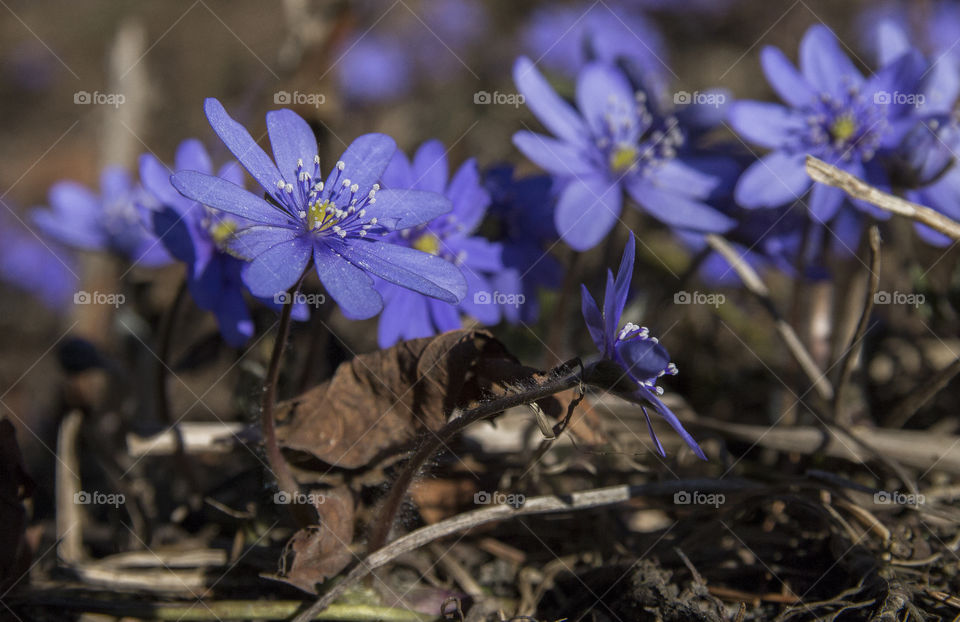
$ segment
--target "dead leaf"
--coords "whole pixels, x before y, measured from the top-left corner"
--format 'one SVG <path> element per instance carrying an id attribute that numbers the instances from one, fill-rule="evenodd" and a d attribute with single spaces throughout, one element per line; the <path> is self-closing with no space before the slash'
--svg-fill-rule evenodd
<path id="1" fill-rule="evenodd" d="M 348 565 L 354 556 L 349 548 L 354 536 L 354 525 L 355 505 L 352 492 L 347 488 L 342 486 L 334 489 L 315 490 L 310 493 L 316 501 L 314 505 L 319 515 L 319 524 L 299 530 L 287 543 L 283 563 L 286 569 L 288 556 L 292 554 L 288 571 L 276 578 L 312 594 L 316 593 L 316 584 L 336 575 Z"/>
<path id="2" fill-rule="evenodd" d="M 360 355 L 340 365 L 332 378 L 292 400 L 279 404 L 277 410 L 279 443 L 284 447 L 309 453 L 326 463 L 346 468 L 359 468 L 379 457 L 407 449 L 420 431 L 425 429 L 436 430 L 443 426 L 453 409 L 482 395 L 487 384 L 474 373 L 479 361 L 497 361 L 516 369 L 517 363 L 502 344 L 484 330 L 457 330 L 434 337 L 406 341 L 386 350 Z"/>

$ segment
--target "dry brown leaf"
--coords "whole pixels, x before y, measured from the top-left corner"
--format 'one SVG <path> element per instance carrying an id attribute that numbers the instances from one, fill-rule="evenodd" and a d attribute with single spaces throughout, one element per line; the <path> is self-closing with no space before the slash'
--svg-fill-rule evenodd
<path id="1" fill-rule="evenodd" d="M 286 545 L 286 555 L 292 555 L 288 571 L 281 577 L 276 578 L 310 593 L 316 593 L 316 584 L 336 575 L 348 565 L 353 557 L 350 547 L 354 536 L 354 525 L 355 505 L 352 492 L 347 488 L 343 486 L 324 491 L 316 490 L 311 492 L 314 498 L 323 501 L 313 504 L 319 515 L 319 524 L 298 530 Z"/>

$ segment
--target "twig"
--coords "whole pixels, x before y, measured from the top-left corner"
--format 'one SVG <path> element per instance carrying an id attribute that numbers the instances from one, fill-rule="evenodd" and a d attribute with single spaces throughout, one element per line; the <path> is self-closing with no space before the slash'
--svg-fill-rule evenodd
<path id="1" fill-rule="evenodd" d="M 77 452 L 77 441 L 83 418 L 80 410 L 72 410 L 62 421 L 58 435 L 56 475 L 55 481 L 56 491 L 56 531 L 58 542 L 57 553 L 59 559 L 66 563 L 76 563 L 83 559 L 82 533 L 80 508 L 75 501 L 75 495 L 80 492 L 79 462 Z"/>
<path id="2" fill-rule="evenodd" d="M 820 397 L 826 401 L 832 400 L 834 395 L 833 386 L 820 369 L 809 352 L 804 346 L 793 328 L 782 316 L 774 304 L 768 288 L 757 273 L 736 251 L 724 238 L 715 234 L 705 236 L 709 245 L 724 257 L 741 279 L 746 287 L 761 303 L 773 319 L 777 330 L 785 344 L 813 385 Z"/>
<path id="3" fill-rule="evenodd" d="M 932 376 L 924 383 L 909 393 L 897 404 L 891 409 L 884 421 L 884 427 L 900 428 L 929 400 L 947 386 L 960 371 L 960 358 Z"/>
<path id="4" fill-rule="evenodd" d="M 841 367 L 841 371 L 833 404 L 834 421 L 841 422 L 841 409 L 843 405 L 843 394 L 850 379 L 854 368 L 862 350 L 862 340 L 867 330 L 874 303 L 874 298 L 879 288 L 881 263 L 880 236 L 878 226 L 874 225 L 869 228 L 868 238 L 870 250 L 869 286 L 865 298 L 862 312 L 850 345 L 847 349 Z"/>
<path id="5" fill-rule="evenodd" d="M 558 495 L 541 496 L 528 499 L 522 507 L 516 508 L 506 505 L 499 505 L 463 513 L 446 520 L 419 529 L 399 538 L 369 555 L 356 566 L 311 607 L 296 618 L 293 622 L 306 622 L 319 612 L 325 610 L 350 587 L 374 570 L 388 563 L 399 556 L 408 553 L 445 536 L 488 523 L 530 515 L 583 510 L 621 503 L 637 497 L 669 495 L 681 490 L 716 491 L 736 491 L 749 489 L 753 484 L 735 480 L 696 479 L 655 482 L 634 486 L 623 485 Z"/>
<path id="6" fill-rule="evenodd" d="M 866 201 L 882 209 L 914 220 L 956 240 L 960 240 L 960 223 L 932 209 L 895 196 L 873 187 L 854 176 L 815 157 L 808 155 L 806 159 L 806 169 L 809 176 L 815 181 L 839 188 L 852 197 Z"/>
<path id="7" fill-rule="evenodd" d="M 534 388 L 493 399 L 461 413 L 436 432 L 426 436 L 391 486 L 390 492 L 382 505 L 380 516 L 369 541 L 368 551 L 373 552 L 386 544 L 392 526 L 410 485 L 424 463 L 443 445 L 460 432 L 472 424 L 494 416 L 512 407 L 527 404 L 550 396 L 578 385 L 582 382 L 582 372 L 568 374 L 548 381 Z"/>

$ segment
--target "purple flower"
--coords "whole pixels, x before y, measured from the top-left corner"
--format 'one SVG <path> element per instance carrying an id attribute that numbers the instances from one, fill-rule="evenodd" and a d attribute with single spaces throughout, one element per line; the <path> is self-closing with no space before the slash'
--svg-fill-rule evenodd
<path id="1" fill-rule="evenodd" d="M 229 117 L 221 103 L 212 98 L 205 101 L 206 114 L 215 132 L 264 190 L 265 197 L 258 196 L 229 181 L 195 171 L 181 171 L 172 176 L 172 185 L 189 198 L 255 224 L 238 229 L 228 244 L 231 252 L 251 259 L 242 269 L 242 279 L 254 296 L 271 298 L 295 286 L 312 261 L 322 283 L 347 318 L 362 319 L 378 314 L 384 305 L 370 275 L 452 304 L 460 301 L 466 293 L 466 282 L 457 267 L 434 255 L 383 241 L 384 234 L 422 224 L 451 210 L 450 201 L 437 193 L 419 190 L 380 189 L 379 181 L 396 148 L 393 139 L 379 133 L 360 136 L 346 150 L 324 181 L 321 176 L 316 140 L 307 122 L 287 108 L 266 114 L 274 161 L 265 153 L 241 125 Z"/>
<path id="2" fill-rule="evenodd" d="M 233 347 L 241 347 L 254 333 L 254 324 L 245 300 L 241 274 L 243 262 L 229 253 L 228 244 L 236 230 L 253 225 L 250 221 L 206 207 L 178 193 L 171 183 L 169 170 L 152 154 L 143 154 L 140 158 L 140 181 L 159 206 L 153 209 L 153 229 L 173 257 L 187 265 L 186 277 L 188 289 L 197 306 L 214 314 L 225 341 Z M 204 146 L 197 139 L 188 139 L 179 144 L 174 161 L 176 171 L 195 171 L 210 175 L 213 171 L 212 163 Z M 233 161 L 220 168 L 217 176 L 242 187 L 244 182 L 242 169 Z M 299 319 L 305 319 L 305 308 L 297 308 Z M 274 306 L 273 300 L 263 300 L 266 305 Z"/>
<path id="3" fill-rule="evenodd" d="M 23 291 L 30 293 L 53 310 L 61 310 L 69 303 L 78 283 L 78 277 L 72 269 L 73 259 L 64 249 L 51 242 L 44 241 L 21 224 L 15 222 L 4 213 L 0 213 L 0 279 Z M 7 204 L 0 203 L 4 211 L 14 212 Z"/>
<path id="4" fill-rule="evenodd" d="M 787 105 L 752 101 L 738 101 L 731 106 L 730 123 L 744 138 L 771 151 L 748 168 L 738 182 L 735 192 L 736 200 L 746 208 L 774 207 L 793 202 L 807 191 L 812 183 L 805 170 L 805 156 L 811 154 L 879 187 L 888 187 L 889 183 L 878 155 L 895 147 L 915 120 L 911 115 L 914 107 L 908 95 L 916 94 L 925 65 L 918 54 L 909 52 L 888 63 L 869 79 L 865 79 L 841 48 L 834 34 L 823 25 L 815 25 L 808 30 L 800 44 L 800 72 L 796 69 L 779 49 L 767 46 L 760 56 L 768 82 Z M 816 221 L 825 222 L 832 220 L 844 202 L 844 191 L 830 186 L 815 184 L 809 198 L 810 215 Z M 888 214 L 862 201 L 852 201 L 855 206 L 877 218 L 886 218 Z"/>
<path id="5" fill-rule="evenodd" d="M 635 241 L 631 234 L 626 246 L 616 278 L 608 269 L 602 312 L 585 286 L 581 284 L 582 294 L 582 312 L 590 335 L 605 360 L 616 363 L 633 385 L 633 396 L 650 403 L 659 414 L 664 417 L 700 459 L 707 460 L 706 456 L 675 415 L 659 398 L 664 392 L 657 384 L 659 377 L 666 375 L 676 375 L 677 368 L 670 360 L 669 354 L 656 337 L 650 336 L 648 329 L 629 322 L 620 328 L 621 316 L 625 306 L 632 277 L 635 252 Z M 661 456 L 665 456 L 665 452 L 653 429 L 648 412 L 643 408 L 652 440 Z"/>
<path id="6" fill-rule="evenodd" d="M 562 266 L 549 252 L 549 248 L 558 238 L 552 217 L 553 205 L 556 199 L 553 181 L 549 175 L 538 175 L 515 178 L 513 166 L 500 166 L 485 171 L 484 184 L 492 199 L 489 213 L 500 234 L 493 238 L 501 242 L 503 270 L 493 276 L 493 285 L 498 292 L 513 296 L 513 300 L 524 300 L 522 305 L 504 303 L 501 308 L 505 321 L 515 324 L 519 322 L 534 323 L 539 315 L 538 293 L 540 288 L 558 288 L 562 279 Z"/>
<path id="7" fill-rule="evenodd" d="M 614 66 L 599 62 L 589 63 L 578 75 L 576 93 L 577 110 L 558 96 L 528 58 L 519 58 L 514 67 L 514 80 L 532 112 L 556 138 L 527 131 L 516 132 L 513 142 L 527 157 L 552 174 L 563 186 L 554 215 L 559 236 L 575 249 L 582 251 L 593 247 L 604 238 L 618 220 L 622 207 L 624 190 L 647 212 L 672 227 L 702 231 L 721 232 L 730 228 L 734 222 L 703 203 L 716 184 L 715 179 L 688 166 L 676 153 L 684 141 L 684 134 L 674 117 L 658 118 L 648 105 L 644 91 L 636 92 L 624 73 Z"/>
<path id="8" fill-rule="evenodd" d="M 457 304 L 435 299 L 384 281 L 379 281 L 377 288 L 384 300 L 384 308 L 379 320 L 378 340 L 380 347 L 385 348 L 402 339 L 411 339 L 432 335 L 461 327 L 460 313 L 467 314 L 487 326 L 500 321 L 500 309 L 493 298 L 495 291 L 490 279 L 503 269 L 501 258 L 501 246 L 475 234 L 490 202 L 490 197 L 481 184 L 476 162 L 468 159 L 448 180 L 448 165 L 443 144 L 435 140 L 423 144 L 409 161 L 401 151 L 397 150 L 382 177 L 384 191 L 409 189 L 441 194 L 449 199 L 453 207 L 450 212 L 417 226 L 388 234 L 384 241 L 401 246 L 420 250 L 440 257 L 458 266 L 466 279 L 467 295 Z"/>
<path id="9" fill-rule="evenodd" d="M 153 267 L 168 264 L 171 259 L 164 247 L 148 230 L 149 211 L 143 206 L 144 198 L 143 190 L 135 185 L 130 175 L 123 169 L 111 166 L 104 169 L 101 175 L 99 196 L 77 182 L 63 181 L 56 183 L 49 191 L 50 209 L 37 209 L 32 212 L 32 218 L 44 234 L 68 246 L 83 250 L 94 250 L 114 252 L 129 259 L 135 264 Z"/>

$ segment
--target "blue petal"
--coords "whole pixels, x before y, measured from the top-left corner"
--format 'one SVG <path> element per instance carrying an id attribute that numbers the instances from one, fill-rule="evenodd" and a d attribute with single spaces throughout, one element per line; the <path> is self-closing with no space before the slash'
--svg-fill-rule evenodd
<path id="1" fill-rule="evenodd" d="M 562 176 L 578 176 L 592 173 L 596 167 L 584 156 L 583 150 L 580 146 L 559 140 L 538 133 L 522 130 L 515 133 L 513 137 L 513 143 L 524 155 L 546 171 Z"/>
<path id="2" fill-rule="evenodd" d="M 881 66 L 888 64 L 908 51 L 912 48 L 909 36 L 903 25 L 888 17 L 880 20 L 875 26 L 872 35 L 876 43 L 878 54 L 877 62 Z"/>
<path id="3" fill-rule="evenodd" d="M 258 196 L 221 178 L 191 171 L 182 171 L 174 174 L 171 178 L 172 185 L 183 195 L 200 203 L 258 223 L 278 225 L 286 225 L 295 223 L 290 215 Z"/>
<path id="4" fill-rule="evenodd" d="M 660 415 L 664 417 L 671 426 L 681 437 L 695 454 L 704 461 L 708 459 L 693 437 L 685 429 L 674 413 L 657 397 L 650 392 L 641 387 L 640 392 L 643 397 L 652 403 Z"/>
<path id="5" fill-rule="evenodd" d="M 634 379 L 642 382 L 656 379 L 660 373 L 666 369 L 670 362 L 670 358 L 666 348 L 650 339 L 635 338 L 624 341 L 618 341 L 615 346 L 617 353 L 625 365 L 626 369 Z"/>
<path id="6" fill-rule="evenodd" d="M 358 241 L 352 244 L 344 245 L 342 255 L 356 266 L 392 283 L 450 303 L 458 303 L 466 294 L 467 287 L 465 279 L 457 267 L 439 257 L 410 248 L 382 242 L 368 241 Z"/>
<path id="7" fill-rule="evenodd" d="M 617 220 L 622 209 L 622 192 L 620 186 L 600 177 L 574 178 L 562 192 L 556 206 L 555 221 L 558 233 L 564 241 L 576 250 L 583 251 L 594 247 L 607 235 Z"/>
<path id="8" fill-rule="evenodd" d="M 724 232 L 736 225 L 735 221 L 698 200 L 687 197 L 665 188 L 656 186 L 648 179 L 635 176 L 628 181 L 627 189 L 631 197 L 647 212 L 662 222 L 674 227 L 707 232 Z M 652 181 L 657 182 L 655 177 Z"/>
<path id="9" fill-rule="evenodd" d="M 819 222 L 829 222 L 836 214 L 843 202 L 845 197 L 844 191 L 838 188 L 819 183 L 814 183 L 809 200 L 809 207 L 812 217 Z"/>
<path id="10" fill-rule="evenodd" d="M 603 310 L 604 332 L 605 343 L 615 343 L 616 338 L 618 331 L 618 325 L 622 311 L 616 308 L 615 283 L 613 273 L 608 269 L 606 275 L 606 283 L 604 293 Z"/>
<path id="11" fill-rule="evenodd" d="M 636 118 L 636 102 L 633 88 L 621 71 L 608 63 L 595 62 L 589 64 L 578 73 L 576 89 L 576 100 L 578 108 L 595 136 L 605 136 L 609 131 L 611 103 L 616 108 L 618 118 Z"/>
<path id="12" fill-rule="evenodd" d="M 599 351 L 606 355 L 608 350 L 605 340 L 604 323 L 603 318 L 597 304 L 585 286 L 581 284 L 581 311 L 591 337 Z"/>
<path id="13" fill-rule="evenodd" d="M 359 186 L 358 194 L 362 196 L 368 193 L 372 186 L 380 180 L 396 149 L 396 142 L 391 138 L 383 134 L 372 133 L 361 136 L 354 140 L 340 158 L 345 166 L 341 174 L 336 167 L 331 170 L 325 185 L 332 188 L 338 177 L 349 179 L 351 183 Z"/>
<path id="14" fill-rule="evenodd" d="M 174 162 L 176 170 L 191 170 L 203 173 L 212 173 L 213 167 L 207 151 L 199 139 L 191 138 L 183 141 L 179 144 L 175 156 Z"/>
<path id="15" fill-rule="evenodd" d="M 269 111 L 266 116 L 267 126 L 271 145 L 276 165 L 286 182 L 299 188 L 297 165 L 299 160 L 307 172 L 313 172 L 315 160 L 318 154 L 316 139 L 312 130 L 305 120 L 289 109 Z"/>
<path id="16" fill-rule="evenodd" d="M 746 208 L 775 207 L 793 202 L 806 192 L 812 182 L 806 172 L 804 154 L 789 155 L 779 151 L 774 151 L 749 166 L 737 182 L 734 195 L 737 203 Z"/>
<path id="17" fill-rule="evenodd" d="M 317 273 L 326 290 L 337 303 L 345 317 L 356 320 L 371 318 L 383 309 L 383 300 L 375 288 L 372 278 L 365 272 L 340 256 L 336 255 L 332 249 L 318 244 L 314 256 Z"/>
<path id="18" fill-rule="evenodd" d="M 431 140 L 422 144 L 415 154 L 413 160 L 413 173 L 415 178 L 412 187 L 416 189 L 431 191 L 443 194 L 446 188 L 448 167 L 444 145 L 439 140 Z"/>
<path id="19" fill-rule="evenodd" d="M 582 120 L 568 103 L 560 98 L 528 58 L 522 56 L 516 60 L 513 70 L 514 81 L 519 91 L 525 98 L 525 103 L 542 124 L 556 136 L 576 144 L 581 144 L 586 140 L 587 132 Z"/>
<path id="20" fill-rule="evenodd" d="M 801 71 L 807 82 L 821 93 L 825 93 L 838 97 L 845 95 L 849 88 L 862 86 L 863 77 L 842 49 L 836 36 L 830 29 L 821 24 L 816 24 L 808 29 L 801 42 L 800 49 L 800 65 Z"/>
<path id="21" fill-rule="evenodd" d="M 883 105 L 888 109 L 887 116 L 893 118 L 915 111 L 916 107 L 911 98 L 907 97 L 898 98 L 894 100 L 889 99 L 892 94 L 916 94 L 920 87 L 921 78 L 925 75 L 927 66 L 923 58 L 918 52 L 912 50 L 886 65 L 871 77 L 864 89 L 865 96 L 876 101 L 876 95 L 881 93 L 887 96 L 889 103 Z"/>
<path id="22" fill-rule="evenodd" d="M 484 325 L 492 326 L 500 322 L 500 306 L 497 301 L 492 299 L 494 288 L 488 280 L 469 269 L 465 268 L 462 271 L 467 283 L 467 294 L 459 304 L 460 308 L 467 314 L 471 316 Z M 440 326 L 441 330 L 451 330 L 445 326 Z M 488 296 L 480 296 L 479 293 L 486 293 Z M 460 323 L 458 318 L 456 327 L 459 328 Z"/>
<path id="23" fill-rule="evenodd" d="M 665 189 L 669 189 L 687 196 L 707 199 L 720 183 L 720 178 L 697 169 L 678 159 L 669 159 L 657 166 L 655 176 L 657 185 Z M 714 163 L 703 161 L 700 165 L 707 166 Z"/>
<path id="24" fill-rule="evenodd" d="M 177 206 L 191 203 L 177 192 L 170 182 L 171 171 L 152 154 L 146 153 L 139 156 L 139 172 L 141 185 L 163 205 L 170 206 Z"/>
<path id="25" fill-rule="evenodd" d="M 761 53 L 761 62 L 764 73 L 770 85 L 781 99 L 793 107 L 800 107 L 812 103 L 816 95 L 806 80 L 790 61 L 786 57 L 780 49 L 772 46 L 766 46 Z"/>
<path id="26" fill-rule="evenodd" d="M 434 334 L 460 329 L 463 325 L 457 307 L 451 304 L 434 299 L 420 296 L 424 299 L 429 310 L 429 314 L 434 326 Z"/>
<path id="27" fill-rule="evenodd" d="M 479 173 L 475 159 L 471 158 L 464 162 L 456 172 L 449 184 L 446 194 L 453 204 L 452 214 L 463 231 L 471 233 L 481 222 L 491 201 L 489 193 L 482 187 Z"/>
<path id="28" fill-rule="evenodd" d="M 276 166 L 266 153 L 253 139 L 247 130 L 229 116 L 220 102 L 214 98 L 207 98 L 204 105 L 206 115 L 213 129 L 230 151 L 268 194 L 275 195 L 277 188 L 277 183 L 282 177 Z"/>
<path id="29" fill-rule="evenodd" d="M 491 241 L 478 236 L 458 238 L 449 237 L 444 240 L 444 246 L 454 254 L 464 253 L 463 267 L 482 272 L 497 272 L 504 269 L 503 255 L 504 249 L 503 243 Z"/>
<path id="30" fill-rule="evenodd" d="M 243 281 L 254 296 L 272 298 L 287 291 L 297 283 L 309 263 L 313 250 L 313 244 L 307 237 L 301 237 L 297 231 L 272 227 L 261 227 L 257 236 L 258 254 L 243 268 Z M 247 243 L 253 242 L 253 236 L 246 236 Z"/>
<path id="31" fill-rule="evenodd" d="M 614 287 L 612 292 L 606 292 L 604 297 L 610 296 L 613 300 L 613 309 L 616 313 L 612 316 L 615 327 L 617 327 L 627 299 L 630 285 L 632 280 L 635 256 L 635 239 L 633 233 L 630 232 L 616 277 Z"/>
<path id="32" fill-rule="evenodd" d="M 381 177 L 381 184 L 386 188 L 412 188 L 416 179 L 414 175 L 412 166 L 409 160 L 402 150 L 396 149 L 387 167 L 384 171 Z"/>
<path id="33" fill-rule="evenodd" d="M 376 217 L 379 224 L 390 230 L 406 229 L 428 222 L 439 216 L 451 212 L 452 204 L 450 200 L 440 194 L 422 190 L 400 189 L 391 189 L 387 188 L 376 192 L 376 202 L 366 208 L 366 218 Z"/>
<path id="34" fill-rule="evenodd" d="M 177 211 L 170 207 L 163 207 L 153 213 L 153 230 L 170 253 L 176 259 L 187 264 L 189 274 L 193 273 L 196 261 L 196 253 L 192 234 L 181 214 Z"/>
<path id="35" fill-rule="evenodd" d="M 124 168 L 117 166 L 108 166 L 101 172 L 100 179 L 100 186 L 101 198 L 104 204 L 109 204 L 130 200 L 130 194 L 133 188 L 133 181 L 131 175 Z"/>
<path id="36" fill-rule="evenodd" d="M 735 131 L 751 143 L 770 149 L 775 149 L 788 143 L 796 132 L 803 130 L 806 126 L 804 120 L 790 109 L 778 104 L 745 100 L 733 103 L 730 109 L 729 123 Z"/>

